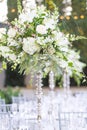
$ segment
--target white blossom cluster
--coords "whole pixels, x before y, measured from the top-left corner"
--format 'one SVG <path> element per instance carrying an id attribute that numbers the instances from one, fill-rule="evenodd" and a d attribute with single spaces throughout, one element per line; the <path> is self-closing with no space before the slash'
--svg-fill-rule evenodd
<path id="1" fill-rule="evenodd" d="M 84 66 L 84 64 L 78 60 L 80 59 L 79 53 L 72 49 L 71 44 L 68 39 L 60 30 L 58 24 L 58 16 L 59 16 L 57 8 L 53 13 L 52 11 L 52 13 L 46 9 L 43 5 L 38 7 L 33 3 L 34 6 L 30 5 L 32 4 L 30 2 L 28 6 L 27 4 L 27 8 L 24 9 L 19 16 L 19 18 L 14 20 L 13 22 L 13 26 L 11 26 L 8 30 L 0 30 L 0 55 L 8 61 L 10 61 L 17 65 L 18 64 L 20 64 L 20 68 L 21 70 L 25 70 L 25 72 L 31 71 L 32 69 L 37 71 L 41 69 L 43 72 L 47 73 L 52 70 L 59 74 L 60 76 L 65 69 L 69 74 L 69 75 L 73 76 L 73 74 L 74 74 L 80 77 L 80 73 L 81 73 Z M 24 6 L 26 7 L 26 3 L 24 3 Z M 3 35 L 2 33 L 3 31 Z"/>

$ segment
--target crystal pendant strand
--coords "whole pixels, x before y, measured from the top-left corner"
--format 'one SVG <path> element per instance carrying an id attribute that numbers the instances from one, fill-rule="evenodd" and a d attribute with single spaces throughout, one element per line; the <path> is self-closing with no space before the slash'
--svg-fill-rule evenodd
<path id="1" fill-rule="evenodd" d="M 67 86 L 66 75 L 67 77 L 65 70 L 63 73 L 63 87 L 65 95 L 67 91 Z"/>
<path id="2" fill-rule="evenodd" d="M 67 84 L 67 91 L 69 95 L 70 93 L 70 77 L 68 73 L 67 74 L 67 78 L 66 76 Z"/>
<path id="3" fill-rule="evenodd" d="M 53 91 L 55 87 L 54 74 L 52 70 L 49 74 L 49 87 L 51 90 L 52 91 Z"/>
<path id="4" fill-rule="evenodd" d="M 52 124 L 56 124 L 54 123 L 55 121 L 55 116 L 54 112 L 55 114 L 54 105 L 54 97 L 55 97 L 54 93 L 55 95 L 54 90 L 55 86 L 54 75 L 53 71 L 50 71 L 49 76 L 49 87 L 51 91 L 50 92 L 50 99 L 49 112 L 48 111 L 49 115 L 49 120 L 52 126 L 52 128 L 53 126 L 55 130 L 55 126 Z"/>
<path id="5" fill-rule="evenodd" d="M 65 71 L 64 70 L 63 77 L 63 83 L 64 93 L 67 94 L 68 93 L 69 95 L 70 89 L 70 78 L 69 74 Z"/>
<path id="6" fill-rule="evenodd" d="M 49 87 L 51 91 L 50 90 L 51 103 L 51 107 L 53 107 L 53 103 L 54 93 L 55 83 L 54 79 L 54 75 L 53 71 L 50 71 L 49 76 Z"/>
<path id="7" fill-rule="evenodd" d="M 37 109 L 38 113 L 37 118 L 38 122 L 41 122 L 41 117 L 42 119 L 41 114 L 41 112 L 42 108 L 41 110 L 42 104 L 42 93 L 43 95 L 42 89 L 42 85 L 43 87 L 42 82 L 42 76 L 41 72 L 38 72 L 36 76 L 36 89 L 37 103 Z"/>

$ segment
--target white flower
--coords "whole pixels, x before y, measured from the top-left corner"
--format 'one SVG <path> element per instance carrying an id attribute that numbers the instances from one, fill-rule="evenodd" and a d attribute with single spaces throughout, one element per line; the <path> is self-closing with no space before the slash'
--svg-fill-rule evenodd
<path id="1" fill-rule="evenodd" d="M 25 13 L 21 13 L 19 16 L 20 23 L 23 23 L 27 21 L 30 23 L 33 22 L 34 17 L 36 17 L 36 11 L 34 10 L 30 10 L 32 11 L 29 11 Z"/>
<path id="2" fill-rule="evenodd" d="M 7 58 L 11 50 L 10 51 L 9 47 L 5 46 L 0 46 L 0 50 L 1 54 L 4 58 Z"/>
<path id="3" fill-rule="evenodd" d="M 53 41 L 54 40 L 50 37 L 46 37 L 44 40 L 44 37 L 37 37 L 36 39 L 37 43 L 41 45 L 49 43 L 52 43 Z"/>
<path id="4" fill-rule="evenodd" d="M 42 14 L 42 13 L 46 15 L 47 15 L 46 8 L 44 5 L 40 5 L 39 7 L 38 5 L 37 12 L 38 14 Z M 44 15 L 43 17 L 45 17 Z"/>
<path id="5" fill-rule="evenodd" d="M 44 25 L 40 24 L 41 25 L 37 25 L 36 29 L 37 33 L 42 34 L 42 35 L 47 33 L 46 27 Z"/>
<path id="6" fill-rule="evenodd" d="M 13 28 L 11 28 L 7 31 L 9 32 L 7 33 L 9 37 L 13 37 L 12 38 L 16 36 L 17 30 Z"/>
<path id="7" fill-rule="evenodd" d="M 6 28 L 0 28 L 0 33 L 5 34 L 6 32 Z"/>
<path id="8" fill-rule="evenodd" d="M 6 28 L 0 28 L 0 40 L 2 38 L 3 34 L 7 33 L 6 32 Z"/>
<path id="9" fill-rule="evenodd" d="M 54 38 L 58 46 L 66 46 L 70 44 L 70 43 L 63 33 L 61 32 L 53 31 L 52 34 L 53 34 L 53 38 Z"/>
<path id="10" fill-rule="evenodd" d="M 66 37 L 64 37 L 63 40 L 63 44 L 65 45 L 69 45 L 70 43 Z"/>
<path id="11" fill-rule="evenodd" d="M 31 10 L 29 14 L 28 13 L 29 22 L 33 22 L 34 17 L 36 17 L 37 16 L 36 11 L 37 10 Z"/>
<path id="12" fill-rule="evenodd" d="M 37 51 L 38 51 L 39 48 L 38 47 L 35 42 L 35 38 L 29 37 L 28 38 L 24 38 L 23 41 L 23 50 L 27 53 L 31 55 L 32 55 Z"/>
<path id="13" fill-rule="evenodd" d="M 27 21 L 29 21 L 28 17 L 29 16 L 24 13 L 21 13 L 19 16 L 19 20 L 21 24 Z"/>
<path id="14" fill-rule="evenodd" d="M 0 46 L 0 51 L 5 52 L 9 52 L 10 51 L 9 47 L 5 46 Z"/>
<path id="15" fill-rule="evenodd" d="M 36 8 L 36 4 L 35 0 L 27 0 L 27 3 L 24 8 L 26 9 L 27 7 L 27 11 L 29 8 L 31 10 L 35 10 Z"/>
<path id="16" fill-rule="evenodd" d="M 68 67 L 67 66 L 66 71 L 69 75 L 70 76 L 72 76 L 72 69 Z"/>
<path id="17" fill-rule="evenodd" d="M 15 61 L 16 59 L 16 55 L 14 54 L 9 54 L 9 56 L 10 60 Z"/>
<path id="18" fill-rule="evenodd" d="M 44 37 L 37 37 L 36 40 L 38 44 L 43 45 L 44 43 Z"/>
<path id="19" fill-rule="evenodd" d="M 63 46 L 60 46 L 59 49 L 64 52 L 68 52 L 68 48 Z"/>
<path id="20" fill-rule="evenodd" d="M 64 36 L 63 37 L 63 33 L 59 32 L 55 30 L 55 31 L 52 32 L 53 36 L 53 38 L 57 41 L 61 41 L 62 40 Z"/>
<path id="21" fill-rule="evenodd" d="M 78 72 L 82 72 L 83 71 L 83 67 L 85 67 L 85 64 L 77 60 L 73 62 L 73 64 L 75 68 Z"/>
<path id="22" fill-rule="evenodd" d="M 8 42 L 8 46 L 18 46 L 17 41 L 13 40 L 12 38 L 8 38 L 7 40 Z"/>
<path id="23" fill-rule="evenodd" d="M 44 43 L 51 43 L 55 40 L 51 37 L 49 36 L 44 39 Z"/>
<path id="24" fill-rule="evenodd" d="M 67 55 L 68 61 L 73 61 L 73 63 L 74 63 L 80 59 L 80 56 L 77 51 L 76 53 L 74 50 L 70 50 L 69 48 L 68 53 L 68 57 Z"/>
<path id="25" fill-rule="evenodd" d="M 63 67 L 63 69 L 68 67 L 68 65 L 67 61 L 65 61 L 61 59 L 60 61 L 59 59 L 59 63 L 61 67 L 62 69 Z"/>
<path id="26" fill-rule="evenodd" d="M 52 19 L 46 19 L 45 21 L 44 19 L 44 23 L 46 27 L 46 29 L 47 29 L 51 28 L 49 29 L 55 29 L 56 25 L 55 27 L 55 21 Z"/>
<path id="27" fill-rule="evenodd" d="M 58 40 L 57 41 L 57 45 L 62 47 L 66 47 L 67 49 L 67 47 L 70 43 L 67 38 L 63 37 L 62 37 Z"/>

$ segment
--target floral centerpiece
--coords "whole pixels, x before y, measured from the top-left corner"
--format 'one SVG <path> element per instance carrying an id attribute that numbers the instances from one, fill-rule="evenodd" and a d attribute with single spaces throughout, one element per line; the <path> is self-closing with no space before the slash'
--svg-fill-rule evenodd
<path id="1" fill-rule="evenodd" d="M 19 65 L 20 71 L 26 73 L 33 72 L 35 73 L 41 70 L 44 74 L 48 73 L 52 70 L 55 74 L 56 76 L 60 76 L 64 73 L 62 72 L 65 71 L 71 76 L 74 76 L 78 78 L 80 78 L 82 74 L 82 69 L 85 65 L 83 63 L 79 61 L 80 57 L 78 52 L 76 50 L 72 49 L 72 46 L 68 38 L 65 34 L 60 31 L 59 27 L 58 18 L 59 14 L 57 9 L 53 12 L 48 11 L 43 5 L 41 6 L 36 6 L 36 5 L 32 0 L 33 5 L 33 7 L 31 3 L 27 7 L 23 9 L 18 18 L 14 20 L 8 30 L 4 30 L 2 37 L 2 39 L 0 34 L 0 56 L 4 58 L 6 62 L 10 62 L 12 64 L 12 68 L 14 68 L 15 69 L 17 65 Z"/>

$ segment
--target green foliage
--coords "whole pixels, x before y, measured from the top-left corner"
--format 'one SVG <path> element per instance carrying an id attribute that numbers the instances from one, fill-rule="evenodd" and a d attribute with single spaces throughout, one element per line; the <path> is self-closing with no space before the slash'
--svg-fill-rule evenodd
<path id="1" fill-rule="evenodd" d="M 10 87 L 6 88 L 8 89 L 0 90 L 0 97 L 3 99 L 5 99 L 6 104 L 11 104 L 12 102 L 12 96 L 18 96 L 20 92 L 20 89 L 18 88 L 14 90 Z"/>
<path id="2" fill-rule="evenodd" d="M 86 41 L 87 37 L 81 36 L 77 36 L 73 34 L 69 35 L 69 33 L 67 36 L 68 38 L 71 42 L 79 40 L 81 40 L 85 39 Z"/>
<path id="3" fill-rule="evenodd" d="M 3 69 L 7 69 L 7 65 L 5 61 L 2 62 L 2 67 Z"/>
<path id="4" fill-rule="evenodd" d="M 50 11 L 51 9 L 51 11 L 55 9 L 56 6 L 53 0 L 45 0 L 45 4 Z"/>
<path id="5" fill-rule="evenodd" d="M 21 1 L 23 0 L 17 0 L 17 6 L 19 15 L 22 11 L 22 5 Z"/>

